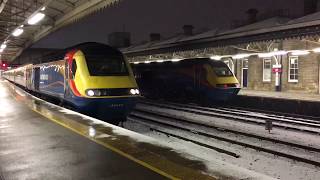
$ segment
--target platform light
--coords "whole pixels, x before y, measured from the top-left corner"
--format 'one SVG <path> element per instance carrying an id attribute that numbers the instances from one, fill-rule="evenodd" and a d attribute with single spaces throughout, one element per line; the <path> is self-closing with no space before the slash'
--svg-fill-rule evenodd
<path id="1" fill-rule="evenodd" d="M 172 62 L 177 62 L 182 60 L 183 59 L 179 59 L 175 58 L 176 59 L 171 59 Z"/>
<path id="2" fill-rule="evenodd" d="M 47 8 L 45 6 L 40 9 L 42 11 L 43 11 Z"/>
<path id="3" fill-rule="evenodd" d="M 210 59 L 215 60 L 221 60 L 222 57 L 217 55 L 213 56 L 211 56 Z"/>
<path id="4" fill-rule="evenodd" d="M 156 62 L 160 63 L 164 62 L 164 60 L 156 60 Z"/>
<path id="5" fill-rule="evenodd" d="M 30 25 L 34 25 L 38 23 L 40 21 L 45 17 L 45 14 L 40 12 L 39 12 L 35 14 L 29 18 L 28 23 Z"/>
<path id="6" fill-rule="evenodd" d="M 259 53 L 258 56 L 260 58 L 266 58 L 274 56 L 270 53 Z"/>
<path id="7" fill-rule="evenodd" d="M 285 51 L 281 50 L 282 51 L 273 51 L 269 53 L 273 56 L 284 55 L 285 55 L 289 52 Z"/>
<path id="8" fill-rule="evenodd" d="M 8 46 L 7 45 L 3 43 L 0 47 L 0 49 L 4 49 Z"/>
<path id="9" fill-rule="evenodd" d="M 312 50 L 312 51 L 316 53 L 320 53 L 320 47 L 318 48 L 316 48 Z"/>
<path id="10" fill-rule="evenodd" d="M 291 54 L 295 56 L 307 55 L 311 53 L 310 52 L 306 50 L 293 50 L 295 51 L 291 51 Z"/>
<path id="11" fill-rule="evenodd" d="M 139 64 L 141 62 L 136 61 L 138 62 L 132 62 L 135 64 Z"/>
<path id="12" fill-rule="evenodd" d="M 151 63 L 151 61 L 144 61 L 144 63 Z"/>
<path id="13" fill-rule="evenodd" d="M 13 36 L 17 37 L 21 35 L 24 31 L 22 28 L 18 28 L 14 30 L 12 34 Z"/>
<path id="14" fill-rule="evenodd" d="M 231 57 L 234 59 L 239 59 L 246 58 L 250 56 L 250 54 L 237 54 Z"/>
<path id="15" fill-rule="evenodd" d="M 271 51 L 273 52 L 263 53 L 258 53 L 258 56 L 261 58 L 265 58 L 274 56 L 285 55 L 289 52 L 286 51 Z"/>

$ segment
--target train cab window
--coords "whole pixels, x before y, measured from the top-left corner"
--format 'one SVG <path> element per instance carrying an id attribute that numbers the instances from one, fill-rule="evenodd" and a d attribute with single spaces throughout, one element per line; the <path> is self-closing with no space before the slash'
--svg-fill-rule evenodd
<path id="1" fill-rule="evenodd" d="M 89 72 L 91 76 L 111 76 L 124 75 L 128 75 L 127 65 L 126 64 L 124 58 L 120 56 L 118 57 L 110 57 L 100 56 L 96 55 L 98 56 L 86 56 L 86 60 L 88 67 Z"/>
<path id="2" fill-rule="evenodd" d="M 75 77 L 76 71 L 77 69 L 77 65 L 75 60 L 73 60 L 72 63 L 71 72 L 72 70 L 72 79 L 76 78 Z"/>
<path id="3" fill-rule="evenodd" d="M 218 62 L 218 61 L 216 62 L 211 62 L 212 67 L 214 71 L 217 76 L 233 76 L 233 74 L 230 70 L 228 66 L 223 62 Z"/>

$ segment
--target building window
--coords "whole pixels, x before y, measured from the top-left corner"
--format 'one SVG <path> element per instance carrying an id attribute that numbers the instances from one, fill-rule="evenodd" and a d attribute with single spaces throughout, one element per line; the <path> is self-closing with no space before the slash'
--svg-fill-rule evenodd
<path id="1" fill-rule="evenodd" d="M 288 71 L 289 69 L 288 76 L 288 82 L 298 82 L 298 57 L 296 56 L 290 56 L 289 59 L 289 67 Z"/>
<path id="2" fill-rule="evenodd" d="M 234 64 L 232 60 L 230 59 L 226 60 L 224 60 L 224 63 L 228 66 L 232 73 L 234 73 Z"/>
<path id="3" fill-rule="evenodd" d="M 242 75 L 241 79 L 242 79 L 241 83 L 243 88 L 247 88 L 248 86 L 248 70 L 249 64 L 248 59 L 242 59 Z"/>
<path id="4" fill-rule="evenodd" d="M 242 68 L 248 68 L 249 65 L 248 60 L 249 59 L 243 59 L 242 62 Z"/>
<path id="5" fill-rule="evenodd" d="M 265 58 L 267 59 L 263 59 L 263 82 L 270 82 L 271 80 L 271 58 Z"/>

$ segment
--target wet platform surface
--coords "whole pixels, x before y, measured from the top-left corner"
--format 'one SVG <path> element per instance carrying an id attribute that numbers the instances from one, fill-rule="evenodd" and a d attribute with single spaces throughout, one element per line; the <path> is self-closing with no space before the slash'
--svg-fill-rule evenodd
<path id="1" fill-rule="evenodd" d="M 0 166 L 3 179 L 130 179 L 134 177 L 138 179 L 165 179 L 165 177 L 107 149 L 102 146 L 83 137 L 59 125 L 44 119 L 44 117 L 28 108 L 24 105 L 14 100 L 2 83 L 0 85 L 1 98 L 0 105 Z"/>
<path id="2" fill-rule="evenodd" d="M 138 134 L 106 123 L 54 105 L 33 97 L 8 82 L 0 81 L 0 179 L 119 179 L 215 179 L 206 173 L 206 167 L 200 162 L 185 158 L 176 153 L 172 149 L 157 145 L 156 140 Z"/>

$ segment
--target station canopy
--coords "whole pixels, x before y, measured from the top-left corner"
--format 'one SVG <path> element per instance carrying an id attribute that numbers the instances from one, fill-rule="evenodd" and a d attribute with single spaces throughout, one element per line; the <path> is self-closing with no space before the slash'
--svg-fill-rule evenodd
<path id="1" fill-rule="evenodd" d="M 118 2 L 118 0 L 40 0 L 0 0 L 0 53 L 1 57 L 0 60 L 5 61 L 12 61 L 25 49 L 40 39 L 66 25 L 76 21 L 89 14 Z"/>

